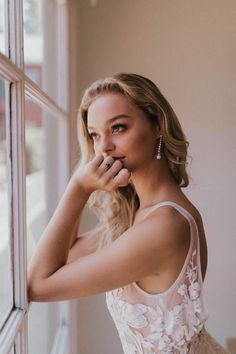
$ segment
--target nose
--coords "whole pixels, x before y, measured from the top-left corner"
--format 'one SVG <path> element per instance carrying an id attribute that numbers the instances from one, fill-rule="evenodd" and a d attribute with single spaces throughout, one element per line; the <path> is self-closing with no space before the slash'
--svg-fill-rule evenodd
<path id="1" fill-rule="evenodd" d="M 103 137 L 101 137 L 100 140 L 98 148 L 99 153 L 103 154 L 107 154 L 114 149 L 114 144 L 113 142 L 109 137 L 105 136 Z"/>

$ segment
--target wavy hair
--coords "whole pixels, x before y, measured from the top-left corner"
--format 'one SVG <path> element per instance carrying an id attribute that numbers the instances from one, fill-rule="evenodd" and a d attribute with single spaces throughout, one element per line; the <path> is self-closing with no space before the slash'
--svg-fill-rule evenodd
<path id="1" fill-rule="evenodd" d="M 109 77 L 96 81 L 85 90 L 79 109 L 77 126 L 78 128 L 78 138 L 81 154 L 79 163 L 84 164 L 91 160 L 94 156 L 93 142 L 90 137 L 87 128 L 87 122 L 88 108 L 99 96 L 109 93 L 117 93 L 122 94 L 131 102 L 144 112 L 151 124 L 158 124 L 160 128 L 163 139 L 163 145 L 162 152 L 165 156 L 170 170 L 175 180 L 180 187 L 186 187 L 189 183 L 188 175 L 186 171 L 188 142 L 185 137 L 177 117 L 171 106 L 154 83 L 149 79 L 136 74 L 124 73 L 119 73 Z M 97 216 L 102 226 L 102 230 L 101 235 L 96 243 L 96 249 L 98 250 L 114 241 L 118 237 L 133 224 L 135 212 L 139 206 L 139 200 L 132 181 L 125 187 L 120 187 L 115 190 L 110 192 L 98 190 L 92 193 L 88 202 L 89 207 Z"/>

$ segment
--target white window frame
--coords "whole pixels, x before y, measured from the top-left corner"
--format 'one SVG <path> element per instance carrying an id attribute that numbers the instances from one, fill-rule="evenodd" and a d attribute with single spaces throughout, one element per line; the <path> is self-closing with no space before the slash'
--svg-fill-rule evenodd
<path id="1" fill-rule="evenodd" d="M 9 178 L 9 198 L 11 206 L 10 235 L 12 242 L 12 258 L 14 305 L 0 333 L 0 350 L 1 354 L 9 353 L 13 346 L 15 346 L 15 354 L 28 354 L 28 346 L 27 329 L 29 305 L 27 298 L 26 278 L 27 274 L 27 250 L 26 203 L 26 183 L 25 160 L 25 135 L 24 108 L 25 93 L 44 109 L 59 120 L 59 136 L 69 131 L 68 123 L 69 117 L 68 96 L 64 94 L 68 91 L 68 84 L 57 93 L 58 102 L 62 102 L 60 106 L 37 85 L 24 74 L 23 39 L 23 0 L 5 0 L 6 14 L 6 43 L 7 51 L 6 55 L 0 53 L 0 77 L 10 83 L 6 93 L 6 111 L 7 131 L 9 144 L 8 149 L 10 153 L 8 164 Z M 57 87 L 61 87 L 68 82 L 68 69 L 67 46 L 61 47 L 62 42 L 66 43 L 68 39 L 67 26 L 67 2 L 62 0 L 52 0 L 58 11 L 57 17 L 60 21 L 60 27 L 58 21 L 56 29 L 58 34 L 57 38 L 60 42 L 57 55 L 57 66 L 61 73 Z M 66 354 L 70 353 L 69 329 L 73 303 L 69 302 L 60 306 L 62 320 L 57 332 L 53 347 L 52 354 Z M 69 163 L 66 171 L 59 182 L 58 197 L 63 191 L 69 175 Z M 68 156 L 68 140 L 66 139 L 62 150 L 64 154 L 64 162 Z M 60 40 L 63 34 L 65 41 Z"/>

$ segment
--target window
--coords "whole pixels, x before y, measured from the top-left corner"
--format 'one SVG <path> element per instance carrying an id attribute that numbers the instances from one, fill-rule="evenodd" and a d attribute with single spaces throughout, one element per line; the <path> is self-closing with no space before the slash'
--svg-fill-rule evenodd
<path id="1" fill-rule="evenodd" d="M 0 287 L 0 352 L 14 354 L 63 354 L 70 353 L 71 302 L 28 305 L 26 283 L 27 259 L 29 259 L 40 236 L 55 208 L 64 190 L 69 177 L 68 150 L 69 113 L 67 90 L 68 65 L 67 50 L 67 2 L 51 0 L 47 1 L 34 0 L 0 1 L 0 235 Z"/>

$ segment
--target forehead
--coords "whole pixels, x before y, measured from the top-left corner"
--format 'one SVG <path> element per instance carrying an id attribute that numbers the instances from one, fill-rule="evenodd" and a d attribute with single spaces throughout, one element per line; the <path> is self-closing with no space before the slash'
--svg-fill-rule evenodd
<path id="1" fill-rule="evenodd" d="M 108 93 L 110 94 L 105 94 L 98 97 L 90 106 L 88 110 L 88 127 L 94 127 L 101 124 L 107 124 L 108 120 L 118 115 L 123 115 L 130 116 L 134 114 L 139 109 L 127 99 L 124 95 L 117 93 Z"/>

